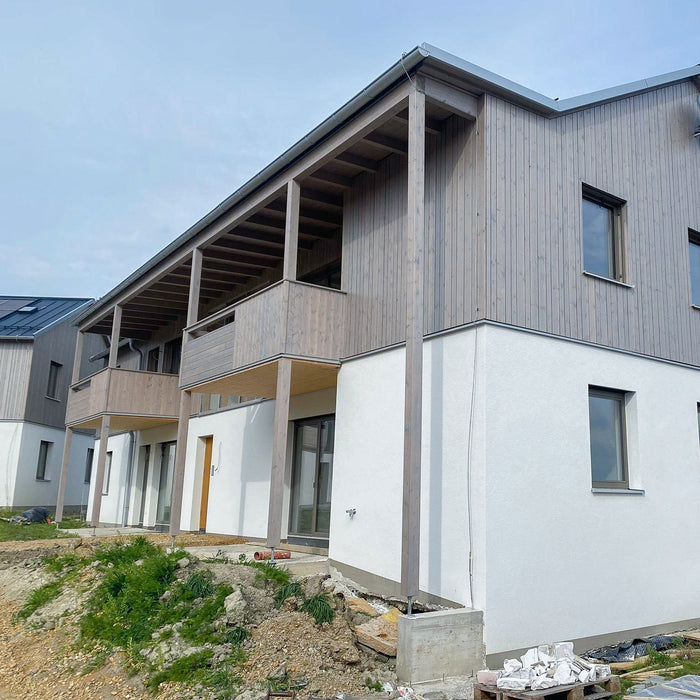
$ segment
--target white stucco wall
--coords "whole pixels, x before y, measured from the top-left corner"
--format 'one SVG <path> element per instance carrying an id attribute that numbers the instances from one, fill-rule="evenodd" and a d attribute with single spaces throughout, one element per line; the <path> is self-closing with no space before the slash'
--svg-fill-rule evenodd
<path id="1" fill-rule="evenodd" d="M 128 433 L 109 436 L 107 450 L 112 452 L 112 461 L 107 494 L 102 495 L 99 519 L 101 524 L 118 525 L 122 523 L 124 503 L 126 496 L 127 470 L 130 441 Z M 100 439 L 95 440 L 88 510 L 88 515 L 92 513 L 95 490 L 98 486 L 96 476 Z M 105 466 L 105 476 L 107 471 Z"/>
<path id="2" fill-rule="evenodd" d="M 329 556 L 337 561 L 395 581 L 400 579 L 403 463 L 405 355 L 403 347 L 343 363 L 338 380 L 335 468 Z M 471 458 L 473 492 L 481 493 L 483 458 L 481 427 L 477 420 L 473 425 L 470 442 L 470 413 L 473 400 L 477 410 L 483 400 L 479 383 L 472 396 L 472 378 L 477 330 L 466 330 L 427 341 L 424 347 L 423 418 L 423 447 L 420 588 L 432 594 L 467 606 L 471 601 L 469 582 L 469 537 L 467 492 L 468 462 Z M 473 516 L 481 507 L 481 499 L 472 499 Z M 358 513 L 351 519 L 344 511 L 354 507 Z"/>
<path id="3" fill-rule="evenodd" d="M 210 532 L 260 538 L 266 538 L 275 401 L 262 401 L 191 419 L 189 426 L 181 526 L 183 530 L 198 530 L 199 524 L 204 454 L 204 437 L 213 436 L 212 466 L 213 470 L 210 481 L 206 530 Z M 290 404 L 290 420 L 335 413 L 335 389 L 329 389 L 292 397 Z M 282 536 L 286 538 L 287 530 L 292 457 L 293 431 L 290 423 L 282 525 Z"/>
<path id="4" fill-rule="evenodd" d="M 700 401 L 700 371 L 564 341 L 490 326 L 485 331 L 484 380 L 487 386 L 486 424 L 486 559 L 485 566 L 486 594 L 484 603 L 487 652 L 492 653 L 568 638 L 574 639 L 700 617 L 697 582 L 700 578 L 700 555 L 689 545 L 700 527 L 700 450 L 698 438 L 697 406 Z M 646 490 L 643 496 L 591 493 L 588 399 L 589 384 L 629 391 L 627 409 L 630 487 Z"/>
<path id="5" fill-rule="evenodd" d="M 55 506 L 58 490 L 65 431 L 60 429 L 27 422 L 0 421 L 0 505 L 16 508 L 42 505 Z M 65 498 L 65 506 L 79 506 L 87 503 L 87 490 L 84 486 L 84 477 L 87 449 L 93 445 L 92 437 L 74 433 L 72 444 Z M 36 473 L 41 440 L 51 443 L 47 458 L 45 481 L 36 480 Z"/>

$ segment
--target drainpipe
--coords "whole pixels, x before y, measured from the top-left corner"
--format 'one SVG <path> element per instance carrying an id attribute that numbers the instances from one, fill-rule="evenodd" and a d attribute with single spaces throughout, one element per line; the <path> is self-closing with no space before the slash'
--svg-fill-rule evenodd
<path id="1" fill-rule="evenodd" d="M 138 352 L 139 356 L 138 369 L 139 371 L 143 370 L 144 360 L 144 351 L 141 349 L 135 346 L 134 341 L 131 337 L 128 341 L 128 345 L 131 351 Z"/>

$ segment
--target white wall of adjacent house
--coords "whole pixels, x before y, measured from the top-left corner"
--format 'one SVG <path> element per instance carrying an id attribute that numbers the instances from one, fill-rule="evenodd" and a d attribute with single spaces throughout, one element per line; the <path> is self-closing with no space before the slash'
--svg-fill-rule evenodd
<path id="1" fill-rule="evenodd" d="M 483 379 L 486 385 L 486 561 L 478 563 L 480 575 L 485 575 L 485 634 L 488 654 L 564 639 L 574 639 L 700 618 L 696 585 L 700 577 L 700 558 L 689 544 L 700 526 L 700 452 L 697 411 L 700 400 L 700 371 L 563 340 L 497 327 L 486 327 Z M 592 493 L 588 395 L 589 384 L 625 391 L 629 488 L 644 490 L 644 495 Z"/>
<path id="2" fill-rule="evenodd" d="M 334 561 L 364 570 L 393 581 L 399 581 L 401 569 L 405 355 L 404 348 L 399 348 L 356 359 L 343 364 L 338 379 L 336 446 L 329 555 Z M 482 343 L 480 333 L 473 329 L 430 339 L 424 344 L 422 484 L 420 590 L 468 606 L 472 601 L 469 578 L 469 555 L 470 551 L 468 477 L 472 483 L 472 494 L 483 493 L 483 454 L 480 422 L 470 420 L 473 405 L 476 415 L 483 400 L 483 388 L 478 381 L 474 386 L 475 349 Z M 472 497 L 472 522 L 481 522 L 483 515 L 480 499 Z M 480 532 L 474 527 L 471 548 L 483 548 L 478 539 Z M 481 362 L 482 351 L 478 349 L 476 366 Z M 347 513 L 348 508 L 356 511 L 352 519 Z"/>
<path id="3" fill-rule="evenodd" d="M 65 434 L 64 430 L 22 421 L 0 421 L 0 505 L 15 508 L 38 506 L 55 506 L 57 496 Z M 79 507 L 87 503 L 87 491 L 84 484 L 85 467 L 88 448 L 93 447 L 93 437 L 74 433 L 72 442 L 65 501 L 66 507 Z M 42 480 L 38 477 L 39 458 L 42 440 L 47 445 L 45 468 Z"/>
<path id="4" fill-rule="evenodd" d="M 245 404 L 225 410 L 192 418 L 189 425 L 181 529 L 195 531 L 199 529 L 204 463 L 205 438 L 212 436 L 212 456 L 206 526 L 208 532 L 258 538 L 266 538 L 269 500 L 275 401 L 269 400 Z M 293 420 L 334 413 L 335 409 L 335 389 L 327 389 L 291 397 L 282 525 L 282 538 L 287 536 L 293 443 Z"/>
<path id="5" fill-rule="evenodd" d="M 101 484 L 102 496 L 99 520 L 101 524 L 110 525 L 121 525 L 124 503 L 126 496 L 127 473 L 128 459 L 130 448 L 130 437 L 128 433 L 122 433 L 108 437 L 107 451 L 112 454 L 105 466 L 104 477 Z M 91 477 L 88 512 L 91 516 L 96 487 L 98 487 L 96 476 L 100 440 L 96 439 L 94 446 L 94 453 Z"/>

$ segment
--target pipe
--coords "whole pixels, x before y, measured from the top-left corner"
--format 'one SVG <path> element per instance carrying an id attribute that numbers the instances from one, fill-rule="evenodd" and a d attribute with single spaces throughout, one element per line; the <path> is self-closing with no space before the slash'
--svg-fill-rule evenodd
<path id="1" fill-rule="evenodd" d="M 268 560 L 274 561 L 282 559 L 291 559 L 291 552 L 277 549 L 273 551 L 255 551 L 254 556 L 255 561 L 259 561 Z"/>
<path id="2" fill-rule="evenodd" d="M 143 370 L 145 353 L 142 349 L 136 347 L 133 339 L 129 338 L 128 341 L 128 345 L 131 351 L 139 352 L 139 358 L 138 369 L 139 371 Z"/>

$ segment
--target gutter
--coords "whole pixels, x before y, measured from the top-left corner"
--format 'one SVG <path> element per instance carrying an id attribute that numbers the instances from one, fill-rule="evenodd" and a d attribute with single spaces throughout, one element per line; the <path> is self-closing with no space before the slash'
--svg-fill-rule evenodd
<path id="1" fill-rule="evenodd" d="M 175 252 L 192 238 L 260 187 L 275 174 L 281 171 L 338 129 L 363 108 L 400 80 L 406 77 L 406 73 L 420 64 L 431 53 L 424 45 L 411 50 L 359 93 L 253 177 L 206 215 L 109 292 L 98 300 L 90 310 L 84 312 L 76 318 L 75 322 L 78 326 L 93 313 L 100 310 L 112 299 L 117 296 L 150 269 Z"/>

